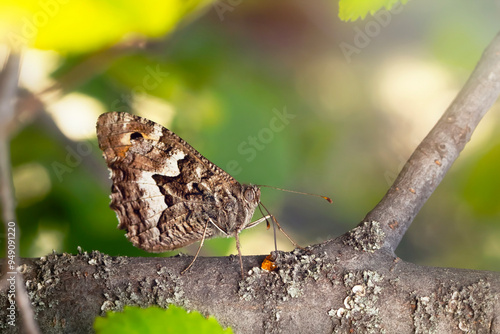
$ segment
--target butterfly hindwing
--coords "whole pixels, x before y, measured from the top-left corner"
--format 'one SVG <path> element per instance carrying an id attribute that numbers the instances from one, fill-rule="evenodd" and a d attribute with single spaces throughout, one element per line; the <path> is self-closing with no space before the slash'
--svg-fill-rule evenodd
<path id="1" fill-rule="evenodd" d="M 135 246 L 150 252 L 161 252 L 178 248 L 202 239 L 206 227 L 206 239 L 218 233 L 232 235 L 239 232 L 248 224 L 259 201 L 260 193 L 257 187 L 242 185 L 224 171 L 204 157 L 186 142 L 169 130 L 158 124 L 143 118 L 125 113 L 111 112 L 100 116 L 97 123 L 97 132 L 99 144 L 111 173 L 112 184 L 111 208 L 116 211 L 120 223 L 118 227 L 127 231 L 127 236 Z M 248 197 L 250 189 L 253 195 Z"/>

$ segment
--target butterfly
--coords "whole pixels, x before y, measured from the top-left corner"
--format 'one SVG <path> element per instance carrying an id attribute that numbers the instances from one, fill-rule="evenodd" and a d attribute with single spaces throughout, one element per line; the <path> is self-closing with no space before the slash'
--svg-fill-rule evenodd
<path id="1" fill-rule="evenodd" d="M 109 169 L 112 182 L 110 207 L 116 212 L 119 222 L 118 228 L 126 231 L 126 235 L 133 245 L 149 252 L 163 252 L 173 250 L 200 241 L 200 245 L 193 260 L 183 272 L 189 269 L 198 255 L 204 240 L 216 236 L 235 237 L 239 256 L 241 273 L 243 277 L 243 268 L 239 235 L 242 230 L 250 228 L 268 219 L 272 215 L 266 215 L 254 221 L 251 220 L 260 202 L 260 187 L 249 184 L 241 184 L 223 170 L 211 162 L 173 132 L 154 122 L 141 117 L 122 112 L 108 112 L 99 116 L 97 123 L 97 134 L 99 146 Z M 284 232 L 278 224 L 278 228 Z"/>

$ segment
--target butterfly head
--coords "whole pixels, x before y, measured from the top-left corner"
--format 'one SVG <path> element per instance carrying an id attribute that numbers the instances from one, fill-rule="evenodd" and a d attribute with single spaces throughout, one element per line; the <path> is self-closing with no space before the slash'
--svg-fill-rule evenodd
<path id="1" fill-rule="evenodd" d="M 255 185 L 242 185 L 242 193 L 245 207 L 249 209 L 252 213 L 253 215 L 253 212 L 256 208 L 260 202 L 260 197 L 261 193 L 259 187 Z"/>
<path id="2" fill-rule="evenodd" d="M 243 228 L 247 227 L 246 226 L 251 220 L 255 210 L 260 202 L 260 195 L 261 195 L 259 186 L 253 185 L 249 185 L 243 184 L 241 186 L 242 202 L 242 206 L 245 216 Z"/>

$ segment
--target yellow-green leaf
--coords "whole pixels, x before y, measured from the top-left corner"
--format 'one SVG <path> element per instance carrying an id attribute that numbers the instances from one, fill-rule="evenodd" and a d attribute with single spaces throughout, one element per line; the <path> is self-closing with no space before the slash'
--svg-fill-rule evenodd
<path id="1" fill-rule="evenodd" d="M 339 16 L 341 20 L 346 21 L 354 21 L 359 18 L 364 19 L 369 12 L 372 15 L 382 8 L 389 10 L 395 6 L 400 1 L 402 5 L 408 2 L 408 0 L 345 0 L 339 0 Z"/>
<path id="2" fill-rule="evenodd" d="M 26 46 L 42 49 L 50 49 L 62 52 L 87 52 L 112 45 L 128 37 L 136 35 L 152 38 L 160 37 L 169 33 L 183 20 L 205 7 L 211 0 L 116 0 L 5 0 L 0 2 L 0 41 L 14 47 Z"/>
<path id="3" fill-rule="evenodd" d="M 198 312 L 188 312 L 181 308 L 174 305 L 169 305 L 168 309 L 164 309 L 157 307 L 142 308 L 138 307 L 126 306 L 123 312 L 108 312 L 106 317 L 97 317 L 94 324 L 94 328 L 97 334 L 112 334 L 116 333 L 127 334 L 141 334 L 145 333 L 152 334 L 168 334 L 170 333 L 175 334 L 179 333 L 188 334 L 233 334 L 231 328 L 223 329 L 218 323 L 215 318 L 211 317 L 206 318 Z"/>

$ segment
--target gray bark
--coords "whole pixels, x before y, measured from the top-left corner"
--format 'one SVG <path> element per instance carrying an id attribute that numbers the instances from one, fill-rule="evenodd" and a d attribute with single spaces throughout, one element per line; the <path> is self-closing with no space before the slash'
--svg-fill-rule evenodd
<path id="1" fill-rule="evenodd" d="M 179 272 L 189 264 L 190 257 L 156 258 L 142 258 L 110 257 L 97 252 L 78 254 L 53 254 L 41 259 L 25 259 L 22 269 L 39 325 L 43 333 L 91 333 L 94 318 L 108 310 L 120 310 L 125 305 L 158 305 L 165 307 L 171 303 L 215 316 L 223 326 L 231 326 L 236 333 L 349 333 L 351 329 L 356 333 L 500 333 L 499 313 L 500 274 L 491 272 L 417 266 L 403 261 L 383 251 L 366 252 L 347 246 L 344 237 L 320 245 L 290 253 L 280 253 L 276 262 L 279 269 L 270 273 L 259 268 L 264 256 L 244 257 L 244 265 L 249 271 L 245 278 L 241 279 L 237 257 L 200 258 L 189 272 L 181 276 Z M 0 318 L 6 319 L 6 297 L 0 296 Z M 16 333 L 15 329 L 4 324 L 1 332 Z"/>

